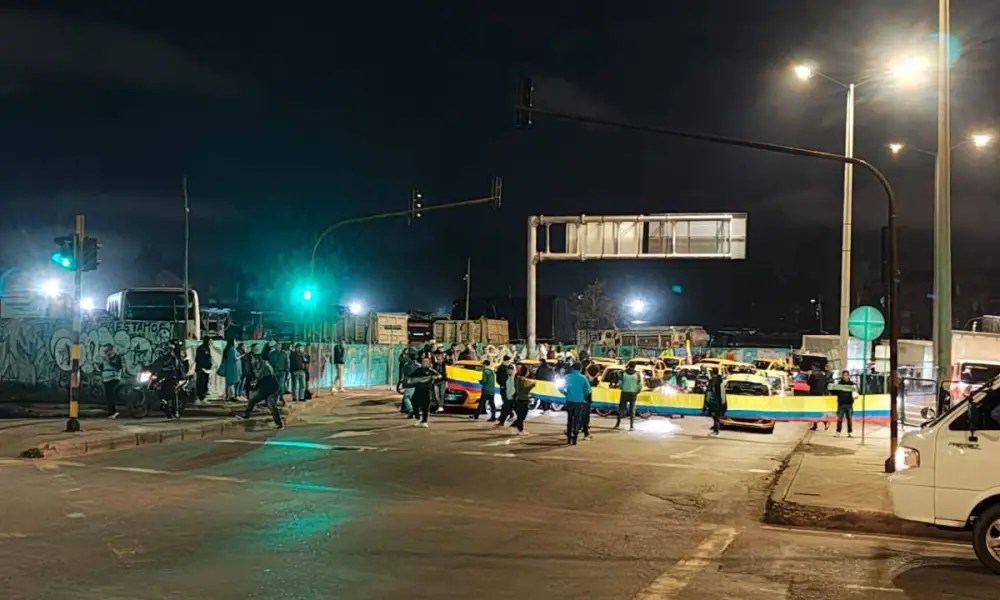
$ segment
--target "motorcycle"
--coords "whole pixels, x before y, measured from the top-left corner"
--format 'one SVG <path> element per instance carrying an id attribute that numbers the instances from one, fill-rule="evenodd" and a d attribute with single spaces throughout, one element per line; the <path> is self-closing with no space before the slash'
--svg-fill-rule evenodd
<path id="1" fill-rule="evenodd" d="M 187 405 L 192 404 L 195 397 L 195 389 L 193 377 L 188 376 L 172 382 L 172 390 L 164 390 L 164 385 L 171 385 L 170 380 L 160 376 L 154 371 L 150 369 L 140 371 L 127 394 L 126 405 L 131 416 L 138 419 L 148 416 L 152 411 L 159 410 L 163 412 L 170 418 L 180 418 L 180 414 Z"/>

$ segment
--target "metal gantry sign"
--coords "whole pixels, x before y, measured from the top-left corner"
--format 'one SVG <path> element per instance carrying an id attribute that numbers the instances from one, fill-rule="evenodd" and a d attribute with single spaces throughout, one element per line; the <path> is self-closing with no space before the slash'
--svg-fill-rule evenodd
<path id="1" fill-rule="evenodd" d="M 532 216 L 528 221 L 527 327 L 529 352 L 533 357 L 536 352 L 536 314 L 537 264 L 543 261 L 566 260 L 582 261 L 615 259 L 622 260 L 713 259 L 741 260 L 746 258 L 747 215 L 743 213 L 669 213 L 671 214 L 622 215 Z M 539 229 L 543 229 L 542 236 L 543 245 L 539 249 Z"/>

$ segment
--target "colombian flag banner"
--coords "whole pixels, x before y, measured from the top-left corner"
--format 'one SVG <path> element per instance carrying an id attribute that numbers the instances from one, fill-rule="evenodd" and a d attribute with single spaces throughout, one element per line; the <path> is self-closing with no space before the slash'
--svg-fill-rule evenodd
<path id="1" fill-rule="evenodd" d="M 726 417 L 732 419 L 760 419 L 780 421 L 836 421 L 837 401 L 835 396 L 798 396 L 790 395 L 760 396 L 726 395 Z M 662 387 L 655 390 L 641 392 L 637 398 L 636 409 L 663 415 L 703 415 L 704 394 L 679 393 L 668 387 Z M 855 398 L 853 420 L 888 423 L 890 416 L 890 402 L 888 394 L 871 394 Z M 463 391 L 477 394 L 481 392 L 481 372 L 457 366 L 448 366 L 447 371 L 447 388 L 452 391 Z M 592 408 L 617 409 L 621 390 L 596 386 L 592 392 Z M 564 398 L 555 382 L 537 381 L 532 393 L 536 399 L 564 405 Z"/>

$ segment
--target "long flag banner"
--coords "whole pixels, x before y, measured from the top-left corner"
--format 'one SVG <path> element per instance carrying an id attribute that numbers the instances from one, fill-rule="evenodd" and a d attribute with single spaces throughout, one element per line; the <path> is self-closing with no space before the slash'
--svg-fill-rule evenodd
<path id="1" fill-rule="evenodd" d="M 763 419 L 781 421 L 836 421 L 837 401 L 836 396 L 795 396 L 790 393 L 786 395 L 762 396 L 726 395 L 726 417 L 736 419 Z M 636 410 L 665 415 L 703 415 L 704 395 L 695 393 L 680 393 L 669 387 L 662 387 L 655 390 L 641 392 L 637 397 Z M 854 404 L 854 419 L 872 422 L 888 422 L 890 414 L 889 394 L 870 394 L 856 397 Z M 481 393 L 481 372 L 459 366 L 447 366 L 447 386 L 450 391 L 473 393 Z M 593 408 L 618 409 L 620 390 L 613 388 L 595 387 L 592 392 Z M 536 381 L 532 394 L 535 398 L 558 404 L 564 404 L 564 397 L 554 382 Z"/>

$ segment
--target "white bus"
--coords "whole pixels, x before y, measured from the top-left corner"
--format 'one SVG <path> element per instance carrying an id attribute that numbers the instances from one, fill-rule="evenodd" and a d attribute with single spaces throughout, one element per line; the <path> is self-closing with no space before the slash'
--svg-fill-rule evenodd
<path id="1" fill-rule="evenodd" d="M 106 311 L 119 320 L 142 321 L 165 321 L 185 324 L 186 339 L 201 339 L 200 305 L 197 292 L 193 289 L 188 289 L 188 317 L 184 319 L 185 305 L 184 288 L 154 287 L 146 288 L 128 288 L 109 295 L 106 304 Z"/>

